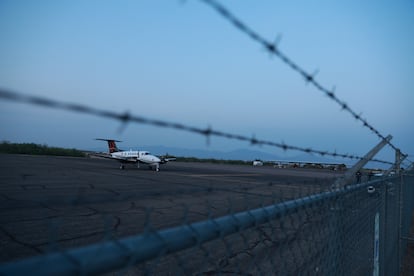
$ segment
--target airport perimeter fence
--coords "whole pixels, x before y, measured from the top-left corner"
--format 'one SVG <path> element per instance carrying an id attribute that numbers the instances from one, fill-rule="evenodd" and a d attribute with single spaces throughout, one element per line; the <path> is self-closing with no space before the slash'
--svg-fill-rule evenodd
<path id="1" fill-rule="evenodd" d="M 412 224 L 414 205 L 414 174 L 407 172 L 399 176 L 379 179 L 364 183 L 351 185 L 341 189 L 327 191 L 239 212 L 230 212 L 226 215 L 192 223 L 185 223 L 168 229 L 154 230 L 151 226 L 151 220 L 148 216 L 146 229 L 142 234 L 120 239 L 109 239 L 103 242 L 75 249 L 70 249 L 0 265 L 0 275 L 90 275 L 114 272 L 129 275 L 341 275 L 398 275 L 404 271 L 412 273 L 414 259 L 406 259 L 407 242 L 412 242 L 414 235 Z"/>
<path id="2" fill-rule="evenodd" d="M 50 246 L 53 252 L 0 265 L 0 275 L 60 275 L 120 273 L 131 275 L 230 275 L 234 274 L 253 275 L 395 275 L 406 272 L 408 276 L 413 270 L 414 259 L 407 258 L 407 248 L 414 240 L 413 220 L 414 200 L 414 175 L 412 171 L 407 171 L 402 174 L 335 189 L 325 189 L 298 197 L 281 200 L 275 197 L 273 203 L 262 201 L 259 207 L 233 211 L 231 204 L 226 213 L 219 216 L 212 215 L 198 222 L 186 221 L 187 215 L 183 213 L 184 220 L 174 227 L 157 229 L 149 214 L 145 219 L 145 230 L 139 234 L 124 238 L 116 238 L 108 231 L 105 241 L 73 249 L 57 247 L 52 236 L 60 234 L 51 228 Z M 211 136 L 247 142 L 253 145 L 262 145 L 325 156 L 339 157 L 363 161 L 364 157 L 290 145 L 216 130 L 211 128 L 194 127 L 184 124 L 152 119 L 123 112 L 115 112 L 79 104 L 67 103 L 30 95 L 24 95 L 0 89 L 1 99 L 102 117 L 117 120 L 123 124 L 134 123 L 195 133 L 205 136 L 208 141 Z M 334 89 L 329 89 L 316 81 L 315 74 L 308 73 L 279 49 L 277 44 L 265 39 L 216 1 L 202 0 L 216 11 L 236 28 L 303 77 L 305 81 L 315 87 L 383 141 L 386 137 L 358 113 L 336 96 Z M 387 139 L 387 145 L 399 152 L 397 147 Z M 368 158 L 372 161 L 388 164 L 394 163 Z"/>

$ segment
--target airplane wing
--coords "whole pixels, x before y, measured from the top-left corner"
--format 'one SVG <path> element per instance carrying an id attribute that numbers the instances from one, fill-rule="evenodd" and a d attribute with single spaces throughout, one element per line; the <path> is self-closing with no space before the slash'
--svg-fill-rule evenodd
<path id="1" fill-rule="evenodd" d="M 103 158 L 108 159 L 116 160 L 123 163 L 135 163 L 137 162 L 137 158 L 135 157 L 115 157 L 110 154 L 104 153 L 93 153 L 89 155 L 91 155 L 95 157 Z"/>
<path id="2" fill-rule="evenodd" d="M 170 161 L 174 161 L 177 159 L 175 158 L 163 158 L 162 160 L 161 158 L 161 163 L 166 163 Z"/>
<path id="3" fill-rule="evenodd" d="M 164 164 L 170 161 L 175 161 L 177 158 L 173 156 L 169 156 L 167 153 L 166 155 L 162 156 L 159 157 L 161 161 L 161 162 L 159 163 Z"/>
<path id="4" fill-rule="evenodd" d="M 112 159 L 117 160 L 121 162 L 125 162 L 136 163 L 138 161 L 136 157 L 112 157 L 111 155 L 110 159 Z"/>

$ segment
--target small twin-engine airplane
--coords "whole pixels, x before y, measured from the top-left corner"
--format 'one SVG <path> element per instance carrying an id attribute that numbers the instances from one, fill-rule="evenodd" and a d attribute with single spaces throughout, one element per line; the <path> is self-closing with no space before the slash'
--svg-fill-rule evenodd
<path id="1" fill-rule="evenodd" d="M 102 157 L 116 160 L 121 162 L 120 169 L 124 169 L 124 163 L 136 163 L 139 169 L 140 163 L 145 164 L 157 171 L 159 171 L 159 165 L 175 160 L 177 158 L 158 157 L 154 155 L 150 154 L 150 152 L 146 151 L 135 151 L 131 150 L 127 151 L 123 151 L 117 148 L 116 142 L 121 142 L 121 141 L 110 139 L 105 139 L 97 138 L 96 140 L 104 141 L 108 142 L 109 154 L 101 155 L 98 156 Z"/>

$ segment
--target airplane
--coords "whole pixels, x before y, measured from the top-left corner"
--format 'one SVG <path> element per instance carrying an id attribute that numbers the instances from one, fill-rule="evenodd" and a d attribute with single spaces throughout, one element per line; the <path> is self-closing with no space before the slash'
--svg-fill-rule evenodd
<path id="1" fill-rule="evenodd" d="M 117 160 L 117 161 L 121 162 L 120 169 L 125 169 L 124 163 L 136 163 L 138 168 L 140 167 L 140 163 L 147 164 L 149 168 L 153 168 L 155 171 L 159 171 L 159 165 L 167 163 L 167 162 L 175 160 L 177 158 L 158 157 L 154 155 L 150 154 L 150 152 L 146 151 L 132 151 L 134 150 L 124 151 L 117 148 L 116 142 L 123 142 L 116 140 L 112 139 L 108 139 L 96 138 L 95 140 L 105 141 L 108 143 L 109 155 L 98 155 L 101 157 Z"/>

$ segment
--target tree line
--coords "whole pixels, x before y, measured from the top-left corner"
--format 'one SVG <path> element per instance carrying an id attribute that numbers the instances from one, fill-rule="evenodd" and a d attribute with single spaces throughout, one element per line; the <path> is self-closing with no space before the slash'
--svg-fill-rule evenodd
<path id="1" fill-rule="evenodd" d="M 79 150 L 75 149 L 70 149 L 55 147 L 50 147 L 46 145 L 41 145 L 33 143 L 11 143 L 4 140 L 0 145 L 0 153 L 15 154 L 19 154 L 42 155 L 65 156 L 81 157 L 85 157 L 85 153 Z"/>

